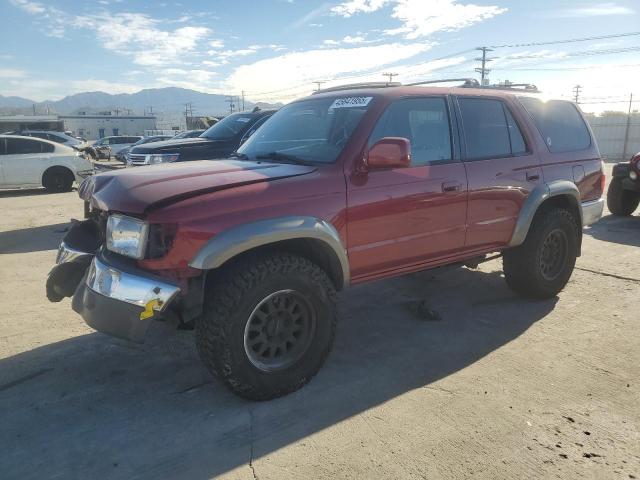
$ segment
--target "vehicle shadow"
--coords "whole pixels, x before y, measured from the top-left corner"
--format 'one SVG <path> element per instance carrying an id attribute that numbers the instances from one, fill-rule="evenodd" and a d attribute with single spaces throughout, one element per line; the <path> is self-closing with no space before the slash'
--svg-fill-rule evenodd
<path id="1" fill-rule="evenodd" d="M 56 249 L 59 245 L 62 238 L 71 226 L 70 222 L 55 224 L 0 232 L 0 254 L 19 253 L 24 253 Z"/>
<path id="2" fill-rule="evenodd" d="M 584 233 L 593 237 L 593 238 L 607 242 L 616 243 L 632 246 L 640 246 L 640 216 L 636 215 L 634 216 L 624 217 L 612 215 L 608 215 L 603 217 L 597 222 L 584 230 Z"/>
<path id="3" fill-rule="evenodd" d="M 24 189 L 14 189 L 0 190 L 0 198 L 7 197 L 15 197 L 26 196 L 41 195 L 48 194 L 44 188 L 32 188 Z"/>
<path id="4" fill-rule="evenodd" d="M 340 324 L 336 346 L 325 367 L 309 385 L 287 397 L 263 403 L 246 402 L 234 396 L 208 374 L 197 358 L 190 331 L 168 336 L 162 324 L 154 325 L 152 337 L 145 345 L 129 344 L 95 332 L 49 345 L 0 360 L 0 468 L 3 478 L 175 478 L 208 479 L 250 462 L 412 390 L 425 387 L 464 368 L 518 337 L 553 309 L 557 300 L 531 301 L 518 298 L 507 289 L 500 274 L 460 269 L 436 275 L 427 272 L 353 288 L 342 295 Z M 430 322 L 416 313 L 415 304 L 427 299 L 430 309 L 438 311 L 442 320 Z"/>

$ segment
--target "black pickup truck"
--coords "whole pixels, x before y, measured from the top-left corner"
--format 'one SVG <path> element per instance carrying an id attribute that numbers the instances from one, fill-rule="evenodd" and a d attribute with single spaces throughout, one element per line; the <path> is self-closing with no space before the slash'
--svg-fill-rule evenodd
<path id="1" fill-rule="evenodd" d="M 276 111 L 272 110 L 257 110 L 259 111 L 234 113 L 224 118 L 204 132 L 201 136 L 193 138 L 175 139 L 132 147 L 128 155 L 127 166 L 139 166 L 175 162 L 221 158 L 227 157 L 232 153 Z"/>

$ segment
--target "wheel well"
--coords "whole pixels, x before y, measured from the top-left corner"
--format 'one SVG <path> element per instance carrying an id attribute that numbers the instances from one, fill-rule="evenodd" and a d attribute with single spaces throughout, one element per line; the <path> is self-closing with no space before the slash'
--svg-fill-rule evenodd
<path id="1" fill-rule="evenodd" d="M 58 165 L 54 166 L 52 166 L 48 168 L 43 172 L 42 179 L 42 183 L 44 183 L 45 178 L 52 173 L 63 172 L 71 176 L 72 180 L 76 178 L 75 177 L 72 171 L 72 170 L 67 167 Z"/>
<path id="2" fill-rule="evenodd" d="M 535 216 L 542 214 L 552 208 L 560 208 L 570 212 L 574 219 L 577 227 L 578 249 L 578 257 L 581 253 L 582 235 L 582 217 L 579 208 L 579 203 L 574 196 L 562 194 L 550 197 L 540 204 L 536 212 Z"/>
<path id="3" fill-rule="evenodd" d="M 337 290 L 341 290 L 344 285 L 344 278 L 341 264 L 337 256 L 330 246 L 321 240 L 310 238 L 298 238 L 294 239 L 286 240 L 266 244 L 245 251 L 227 261 L 212 272 L 225 268 L 243 258 L 261 252 L 274 251 L 285 252 L 301 256 L 306 258 L 320 267 L 326 272 Z"/>

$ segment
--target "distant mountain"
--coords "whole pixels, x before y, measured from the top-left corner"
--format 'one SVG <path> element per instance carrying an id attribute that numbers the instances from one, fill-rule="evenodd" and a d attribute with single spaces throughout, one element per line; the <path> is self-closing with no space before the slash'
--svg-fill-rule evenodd
<path id="1" fill-rule="evenodd" d="M 0 96 L 0 109 L 21 109 L 31 107 L 34 103 L 39 114 L 49 109 L 50 113 L 67 114 L 72 114 L 82 110 L 88 113 L 118 109 L 122 112 L 128 108 L 132 114 L 142 114 L 152 106 L 154 112 L 185 112 L 185 104 L 190 103 L 195 116 L 224 114 L 229 111 L 228 97 L 224 95 L 203 93 L 198 91 L 174 87 L 153 89 L 145 89 L 132 94 L 110 94 L 103 92 L 87 92 L 71 95 L 57 101 L 34 102 L 30 100 L 18 97 L 6 97 Z M 282 106 L 279 104 L 273 105 L 260 102 L 260 108 Z M 256 105 L 251 102 L 245 101 L 245 109 L 251 109 Z"/>
<path id="2" fill-rule="evenodd" d="M 31 100 L 20 97 L 14 96 L 4 96 L 0 95 L 0 107 L 13 108 L 27 108 L 32 107 L 35 102 Z"/>

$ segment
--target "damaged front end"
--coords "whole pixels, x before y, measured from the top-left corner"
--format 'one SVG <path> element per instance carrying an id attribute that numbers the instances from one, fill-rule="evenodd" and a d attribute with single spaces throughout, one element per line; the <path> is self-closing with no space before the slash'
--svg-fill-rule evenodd
<path id="1" fill-rule="evenodd" d="M 99 219 L 91 219 L 80 222 L 76 222 L 65 236 L 59 248 L 56 264 L 49 274 L 46 286 L 47 296 L 51 302 L 58 302 L 67 297 L 72 297 L 72 309 L 80 314 L 88 325 L 97 330 L 117 337 L 139 342 L 143 341 L 151 319 L 165 311 L 181 289 L 177 286 L 138 268 L 133 261 L 108 251 L 103 247 L 104 241 Z"/>

